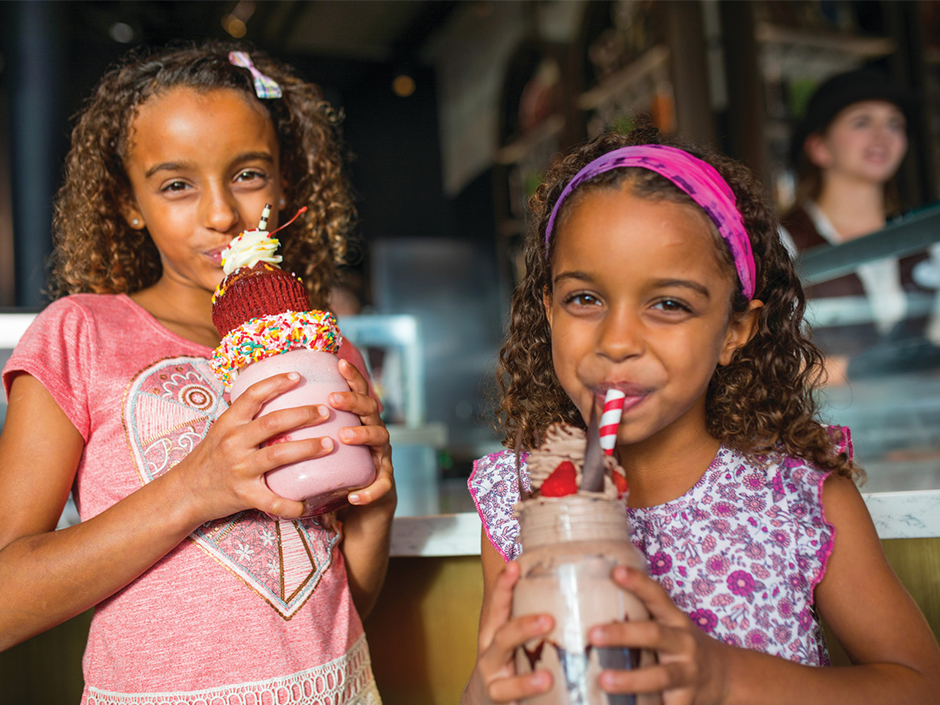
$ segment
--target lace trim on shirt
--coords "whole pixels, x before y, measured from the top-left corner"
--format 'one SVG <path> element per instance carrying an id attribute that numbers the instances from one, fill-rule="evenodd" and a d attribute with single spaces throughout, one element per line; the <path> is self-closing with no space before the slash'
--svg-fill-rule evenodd
<path id="1" fill-rule="evenodd" d="M 366 638 L 363 634 L 344 656 L 326 664 L 297 673 L 268 680 L 196 691 L 173 693 L 143 693 L 133 694 L 110 692 L 91 687 L 86 688 L 84 705 L 257 705 L 377 705 L 382 705 L 374 680 Z"/>

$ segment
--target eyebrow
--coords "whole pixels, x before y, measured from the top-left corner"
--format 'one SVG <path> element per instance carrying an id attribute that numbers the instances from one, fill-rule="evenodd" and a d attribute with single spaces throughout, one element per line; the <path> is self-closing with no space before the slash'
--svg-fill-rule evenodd
<path id="1" fill-rule="evenodd" d="M 699 294 L 707 299 L 711 299 L 711 293 L 707 287 L 695 281 L 682 279 L 661 279 L 654 282 L 655 288 L 666 287 L 680 287 L 689 289 Z"/>
<path id="2" fill-rule="evenodd" d="M 233 165 L 251 161 L 262 161 L 273 165 L 274 159 L 270 153 L 261 151 L 254 151 L 240 154 L 232 161 Z M 161 171 L 176 171 L 187 168 L 191 165 L 187 162 L 163 162 L 153 166 L 145 172 L 145 178 L 149 178 Z"/>
<path id="3" fill-rule="evenodd" d="M 711 299 L 711 294 L 708 288 L 697 282 L 690 280 L 674 278 L 654 280 L 651 288 L 679 287 L 691 290 L 707 299 Z M 594 282 L 594 277 L 585 272 L 575 270 L 558 274 L 553 280 L 553 285 L 557 285 L 562 282 L 569 279 L 578 281 L 589 282 Z"/>

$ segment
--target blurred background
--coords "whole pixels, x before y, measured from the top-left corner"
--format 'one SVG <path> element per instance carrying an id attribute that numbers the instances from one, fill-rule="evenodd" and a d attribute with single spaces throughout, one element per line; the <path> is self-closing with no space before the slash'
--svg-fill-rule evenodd
<path id="1" fill-rule="evenodd" d="M 343 332 L 364 349 L 386 403 L 405 515 L 473 510 L 465 486 L 474 458 L 501 448 L 488 398 L 511 291 L 523 272 L 519 249 L 526 224 L 525 203 L 553 158 L 571 146 L 606 129 L 628 129 L 639 114 L 649 115 L 661 129 L 712 144 L 756 170 L 781 212 L 793 205 L 796 177 L 789 156 L 793 131 L 815 86 L 834 73 L 865 65 L 878 66 L 921 98 L 909 124 L 910 148 L 897 178 L 905 207 L 929 207 L 899 243 L 939 231 L 931 205 L 937 198 L 940 134 L 940 6 L 936 3 L 832 0 L 742 1 L 556 0 L 451 2 L 440 0 L 321 2 L 239 0 L 222 2 L 0 2 L 0 303 L 4 320 L 0 348 L 10 348 L 20 325 L 47 302 L 42 291 L 50 248 L 51 198 L 58 185 L 73 116 L 106 68 L 127 51 L 182 40 L 235 37 L 252 42 L 295 67 L 345 113 L 344 130 L 360 216 L 356 251 L 336 300 Z M 940 486 L 940 388 L 933 368 L 889 372 L 827 389 L 825 413 L 853 427 L 858 455 L 869 471 L 869 491 Z"/>

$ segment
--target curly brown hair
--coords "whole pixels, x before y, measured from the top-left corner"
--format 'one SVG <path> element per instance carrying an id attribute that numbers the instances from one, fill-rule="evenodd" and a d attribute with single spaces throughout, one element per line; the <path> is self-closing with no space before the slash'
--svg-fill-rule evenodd
<path id="1" fill-rule="evenodd" d="M 242 92 L 268 112 L 277 133 L 280 150 L 280 167 L 285 186 L 285 214 L 293 214 L 305 205 L 307 209 L 280 238 L 284 268 L 303 277 L 315 308 L 326 308 L 338 264 L 344 261 L 348 238 L 356 214 L 345 169 L 339 124 L 342 117 L 324 99 L 320 87 L 299 78 L 293 69 L 246 44 L 212 41 L 203 44 L 169 47 L 151 54 L 132 52 L 119 64 L 108 71 L 77 118 L 64 170 L 64 182 L 56 196 L 53 226 L 55 243 L 52 294 L 57 297 L 73 293 L 133 293 L 156 283 L 162 272 L 159 254 L 147 231 L 135 231 L 125 222 L 121 207 L 132 195 L 125 167 L 130 125 L 139 107 L 151 97 L 182 85 L 199 91 L 230 89 Z M 278 99 L 258 100 L 250 72 L 229 62 L 228 53 L 234 50 L 249 52 L 256 68 L 279 84 L 284 95 Z"/>
<path id="2" fill-rule="evenodd" d="M 777 222 L 757 180 L 746 167 L 715 152 L 666 138 L 650 125 L 642 125 L 628 134 L 607 133 L 577 148 L 553 164 L 528 204 L 533 217 L 525 241 L 526 272 L 512 299 L 508 337 L 499 354 L 500 423 L 505 445 L 531 449 L 552 423 L 563 421 L 584 428 L 584 420 L 556 377 L 552 359 L 551 332 L 543 304 L 543 291 L 550 290 L 554 239 L 545 251 L 545 231 L 552 209 L 565 186 L 581 168 L 603 154 L 627 145 L 666 144 L 679 147 L 714 166 L 733 190 L 750 239 L 757 269 L 755 298 L 763 301 L 754 337 L 735 353 L 730 364 L 716 368 L 706 394 L 706 423 L 709 434 L 729 446 L 754 456 L 778 450 L 806 459 L 822 469 L 850 477 L 861 477 L 862 471 L 840 447 L 841 437 L 817 420 L 818 405 L 813 395 L 823 378 L 822 354 L 811 341 L 803 320 L 806 299 L 791 260 L 778 235 Z M 692 199 L 661 175 L 640 168 L 618 168 L 583 183 L 561 207 L 558 223 L 584 193 L 628 184 L 635 195 L 650 199 L 695 205 Z M 731 277 L 735 277 L 731 253 L 713 227 L 716 248 Z M 738 286 L 731 302 L 732 315 L 743 313 L 749 304 Z"/>

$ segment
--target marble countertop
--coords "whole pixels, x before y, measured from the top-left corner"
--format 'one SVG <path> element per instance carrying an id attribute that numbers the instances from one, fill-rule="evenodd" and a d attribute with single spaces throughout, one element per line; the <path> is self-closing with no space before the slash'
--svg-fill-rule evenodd
<path id="1" fill-rule="evenodd" d="M 399 517 L 394 520 L 391 544 L 391 555 L 398 557 L 469 556 L 480 554 L 481 524 L 476 512 L 422 517 Z M 886 539 L 940 537 L 940 490 L 916 490 L 912 491 L 875 493 L 863 495 L 880 537 Z"/>

